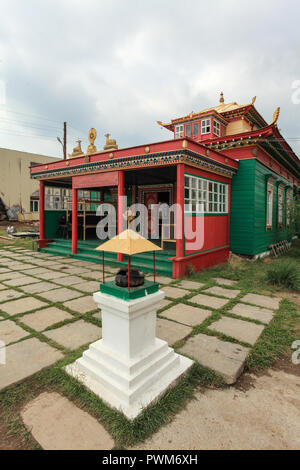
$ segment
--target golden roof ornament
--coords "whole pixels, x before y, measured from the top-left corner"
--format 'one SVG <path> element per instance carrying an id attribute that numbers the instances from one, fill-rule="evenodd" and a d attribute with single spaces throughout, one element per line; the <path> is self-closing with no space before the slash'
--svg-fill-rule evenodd
<path id="1" fill-rule="evenodd" d="M 104 147 L 102 148 L 105 150 L 116 150 L 118 149 L 118 145 L 116 144 L 116 140 L 114 139 L 110 139 L 110 134 L 108 133 L 106 134 L 105 135 L 106 139 L 106 143 Z"/>
<path id="2" fill-rule="evenodd" d="M 95 145 L 94 144 L 95 138 L 96 140 L 97 133 L 95 129 L 93 128 L 92 127 L 89 131 L 88 136 L 90 143 L 90 144 L 87 149 L 87 155 L 89 155 L 97 152 L 97 149 Z"/>
<path id="3" fill-rule="evenodd" d="M 220 104 L 224 104 L 224 95 L 222 91 L 220 94 L 220 101 L 219 99 Z"/>
<path id="4" fill-rule="evenodd" d="M 255 105 L 254 104 L 256 100 L 256 96 L 255 96 L 252 98 L 251 105 Z"/>
<path id="5" fill-rule="evenodd" d="M 272 120 L 271 125 L 276 125 L 279 117 L 280 111 L 280 107 L 278 107 L 274 113 L 273 116 L 273 122 Z"/>
<path id="6" fill-rule="evenodd" d="M 77 141 L 78 145 L 73 148 L 73 150 L 72 154 L 68 154 L 68 158 L 75 158 L 73 157 L 83 156 L 84 154 L 81 147 L 81 141 L 79 138 Z"/>

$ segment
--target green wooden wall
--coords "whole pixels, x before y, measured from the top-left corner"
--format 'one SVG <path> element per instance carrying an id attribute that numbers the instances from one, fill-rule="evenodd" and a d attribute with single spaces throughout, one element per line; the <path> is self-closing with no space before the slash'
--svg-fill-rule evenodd
<path id="1" fill-rule="evenodd" d="M 271 230 L 266 230 L 266 209 L 267 205 L 266 192 L 266 176 L 273 172 L 255 159 L 240 160 L 238 173 L 233 177 L 232 188 L 231 211 L 231 250 L 235 253 L 253 255 L 259 254 L 267 251 L 270 244 L 283 240 L 290 240 L 295 233 L 290 229 L 286 227 L 285 203 L 283 207 L 283 221 L 282 228 L 278 227 L 278 186 L 274 183 L 273 202 L 273 225 Z M 276 181 L 286 181 L 274 173 L 278 180 Z"/>
<path id="2" fill-rule="evenodd" d="M 45 238 L 53 238 L 57 237 L 58 222 L 60 218 L 62 215 L 66 216 L 66 211 L 62 210 L 45 210 L 45 218 L 44 216 L 45 224 Z"/>

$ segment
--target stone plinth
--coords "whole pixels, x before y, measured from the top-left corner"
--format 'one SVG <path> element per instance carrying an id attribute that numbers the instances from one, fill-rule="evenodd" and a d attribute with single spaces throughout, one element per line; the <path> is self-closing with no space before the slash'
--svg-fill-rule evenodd
<path id="1" fill-rule="evenodd" d="M 102 313 L 102 339 L 91 344 L 88 350 L 84 352 L 82 357 L 66 368 L 67 372 L 82 382 L 91 390 L 110 405 L 120 410 L 130 419 L 134 419 L 141 411 L 161 394 L 192 365 L 193 361 L 175 353 L 166 342 L 156 338 L 156 312 L 164 296 L 163 292 L 159 291 L 140 298 L 127 301 L 101 292 L 94 293 L 94 299 Z"/>

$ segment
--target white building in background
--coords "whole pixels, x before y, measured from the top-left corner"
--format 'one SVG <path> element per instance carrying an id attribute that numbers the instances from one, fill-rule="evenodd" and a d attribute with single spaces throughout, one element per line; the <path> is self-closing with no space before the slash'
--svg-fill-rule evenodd
<path id="1" fill-rule="evenodd" d="M 13 150 L 0 148 L 0 220 L 5 218 L 6 213 L 11 219 L 28 220 L 39 220 L 39 183 L 35 180 L 30 178 L 30 174 L 29 167 L 35 164 L 48 163 L 55 161 L 56 159 L 52 157 Z"/>

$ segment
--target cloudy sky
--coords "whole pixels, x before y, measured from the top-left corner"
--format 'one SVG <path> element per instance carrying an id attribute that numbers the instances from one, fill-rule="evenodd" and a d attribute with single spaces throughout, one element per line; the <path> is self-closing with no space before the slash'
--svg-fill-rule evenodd
<path id="1" fill-rule="evenodd" d="M 157 125 L 156 120 L 164 121 L 217 104 L 220 91 L 224 92 L 225 102 L 249 103 L 253 96 L 257 95 L 256 109 L 270 122 L 275 108 L 281 106 L 279 126 L 290 144 L 300 156 L 300 103 L 300 94 L 295 87 L 300 88 L 300 57 L 299 21 L 300 5 L 298 0 L 216 0 L 212 2 L 199 0 L 44 0 L 0 0 L 1 13 L 0 38 L 0 146 L 60 157 L 63 150 L 55 138 L 62 135 L 62 122 L 68 121 L 68 151 L 71 152 L 77 138 L 82 137 L 85 150 L 88 128 L 95 127 L 98 133 L 96 143 L 99 149 L 104 145 L 104 134 L 110 132 L 121 147 L 153 142 L 171 138 L 171 134 Z"/>

